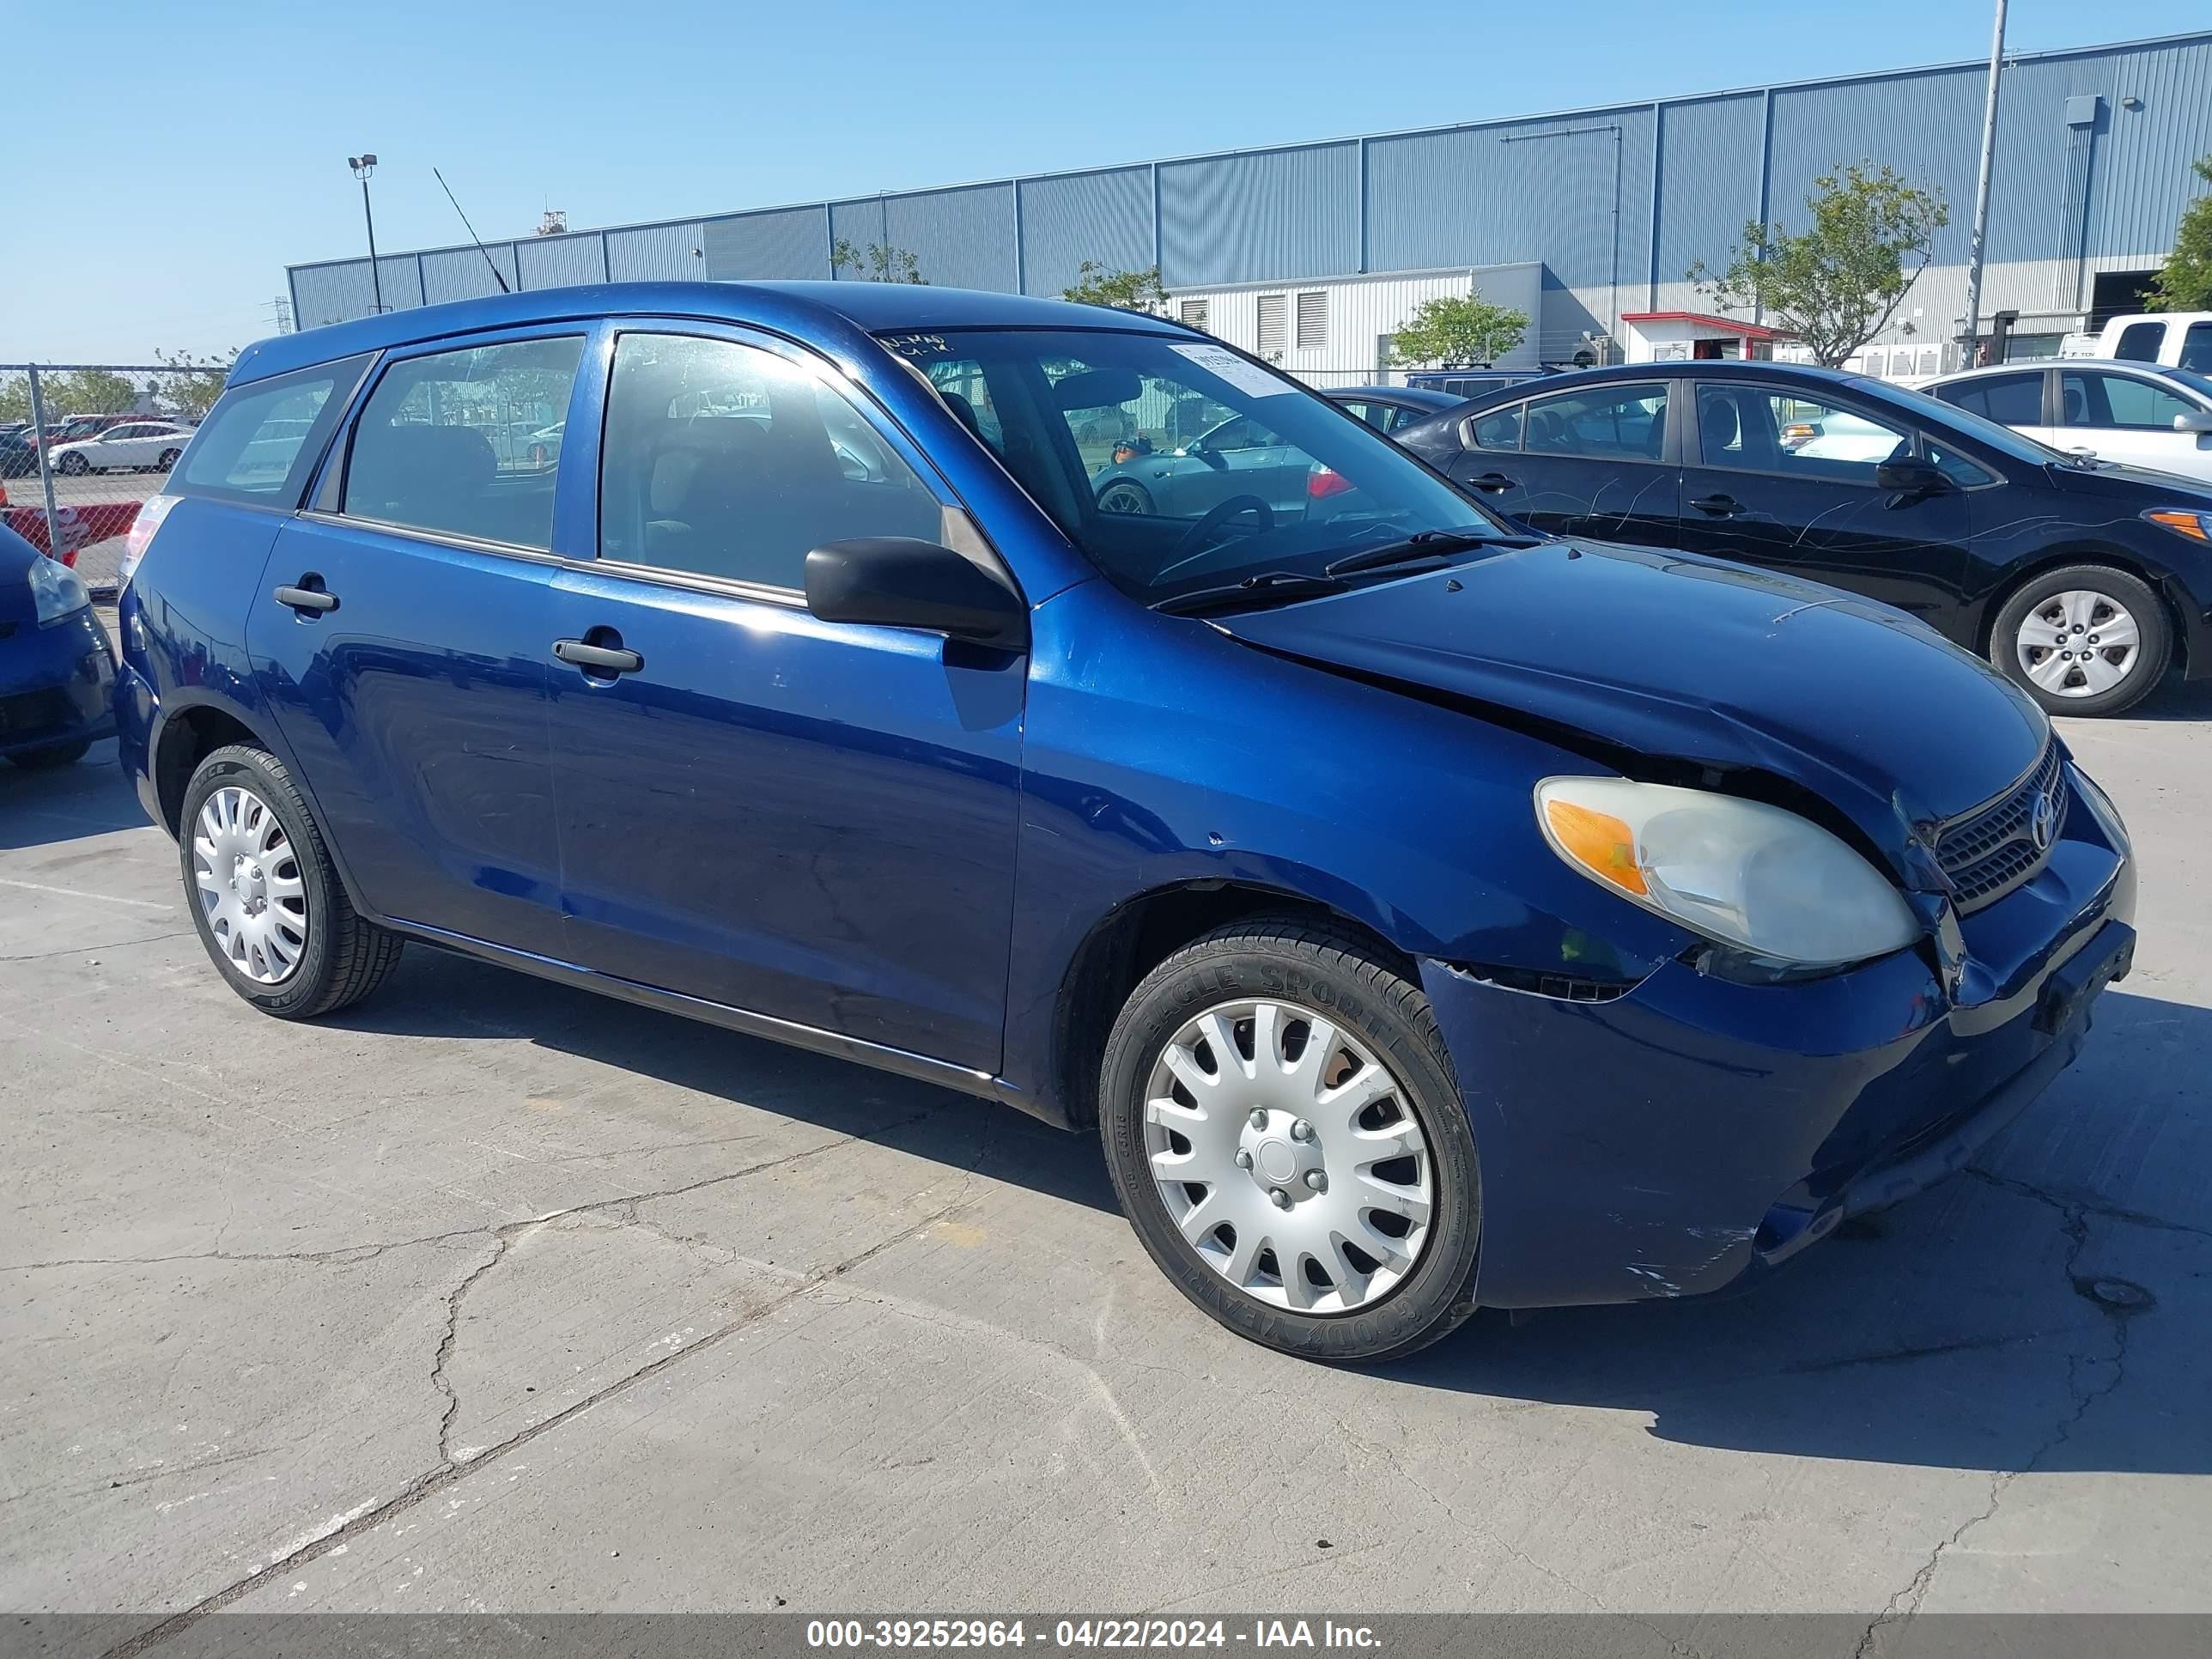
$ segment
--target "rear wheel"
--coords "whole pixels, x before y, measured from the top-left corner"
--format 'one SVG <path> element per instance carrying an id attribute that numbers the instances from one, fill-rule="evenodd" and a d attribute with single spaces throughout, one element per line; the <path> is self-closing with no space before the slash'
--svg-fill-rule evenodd
<path id="1" fill-rule="evenodd" d="M 165 474 L 171 471 L 180 456 L 180 450 L 172 448 L 162 451 L 158 458 L 156 470 Z"/>
<path id="2" fill-rule="evenodd" d="M 401 954 L 401 938 L 364 921 L 354 911 L 335 872 L 321 835 L 283 764 L 263 750 L 235 744 L 216 750 L 199 763 L 186 790 L 179 840 L 184 881 L 196 929 L 227 982 L 246 1000 L 278 1018 L 305 1018 L 337 1011 L 369 994 L 386 978 Z"/>
<path id="3" fill-rule="evenodd" d="M 1170 957 L 1133 992 L 1109 1040 L 1102 1076 L 1101 1132 L 1116 1190 L 1141 1243 L 1180 1291 L 1231 1330 L 1288 1353 L 1338 1363 L 1376 1363 L 1409 1353 L 1448 1334 L 1472 1313 L 1480 1201 L 1474 1145 L 1450 1064 L 1424 993 L 1349 934 L 1290 918 L 1223 927 Z"/>
<path id="4" fill-rule="evenodd" d="M 2051 713 L 2092 716 L 2118 714 L 2135 705 L 2155 686 L 2171 659 L 2171 634 L 2163 605 L 2145 582 L 2110 566 L 2077 565 L 2045 571 L 2026 584 L 2001 608 L 1991 629 L 1991 656 L 1995 665 Z"/>

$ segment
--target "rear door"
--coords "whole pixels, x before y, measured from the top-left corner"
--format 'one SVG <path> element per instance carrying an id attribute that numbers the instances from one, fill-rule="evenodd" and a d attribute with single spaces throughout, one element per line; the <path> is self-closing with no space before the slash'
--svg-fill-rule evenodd
<path id="1" fill-rule="evenodd" d="M 1956 629 L 1966 575 L 1970 519 L 1967 491 L 1951 483 L 1923 495 L 1885 489 L 1875 481 L 1881 461 L 1917 456 L 1942 465 L 1950 459 L 1932 454 L 1888 411 L 1833 392 L 1731 379 L 1684 383 L 1695 408 L 1685 440 L 1692 450 L 1682 476 L 1681 545 L 1692 550 L 1772 568 L 1854 591 L 1917 614 L 1948 632 Z"/>
<path id="2" fill-rule="evenodd" d="M 1653 545 L 1672 545 L 1676 532 L 1678 468 L 1669 434 L 1670 383 L 1657 380 L 1602 384 L 1559 392 L 1472 416 L 1462 424 L 1462 446 L 1448 468 L 1455 480 L 1480 493 L 1492 506 L 1545 533 Z"/>
<path id="3" fill-rule="evenodd" d="M 2059 441 L 2048 398 L 2050 371 L 2039 368 L 1999 374 L 1980 374 L 1934 389 L 1939 399 L 2014 429 L 2038 441 L 2063 448 L 2068 446 Z"/>
<path id="4" fill-rule="evenodd" d="M 2212 436 L 2174 429 L 2175 417 L 2197 412 L 2201 406 L 2174 388 L 2150 377 L 2084 368 L 2059 370 L 2063 422 L 2054 447 L 2087 451 L 2100 459 L 2203 478 L 2212 476 Z"/>
<path id="5" fill-rule="evenodd" d="M 247 625 L 247 647 L 326 830 L 368 904 L 382 915 L 537 954 L 559 954 L 558 853 L 547 740 L 545 644 L 553 628 L 549 593 L 561 537 L 589 532 L 556 521 L 556 473 L 502 459 L 491 436 L 521 415 L 548 422 L 566 411 L 587 330 L 495 334 L 398 355 L 383 364 L 317 487 L 314 507 L 286 526 L 272 548 Z"/>
<path id="6" fill-rule="evenodd" d="M 803 563 L 810 548 L 848 537 L 904 536 L 960 544 L 926 462 L 866 398 L 799 348 L 745 331 L 635 325 L 618 335 L 592 378 L 605 400 L 568 422 L 563 462 L 595 461 L 600 498 L 596 565 L 564 572 L 527 647 L 551 674 L 550 722 L 570 959 L 610 975 L 989 1073 L 1001 1060 L 1027 657 L 964 646 L 931 633 L 817 622 L 803 605 Z M 962 395 L 988 410 L 981 386 Z"/>

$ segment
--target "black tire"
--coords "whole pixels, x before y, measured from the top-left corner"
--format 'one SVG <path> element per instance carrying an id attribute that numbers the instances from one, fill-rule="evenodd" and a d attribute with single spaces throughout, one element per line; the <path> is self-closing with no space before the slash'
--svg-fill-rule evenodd
<path id="1" fill-rule="evenodd" d="M 57 470 L 62 474 L 70 476 L 82 476 L 90 471 L 89 465 L 81 453 L 73 453 L 64 456 L 57 465 Z"/>
<path id="2" fill-rule="evenodd" d="M 1286 1353 L 1333 1364 L 1376 1364 L 1405 1356 L 1446 1335 L 1473 1314 L 1481 1202 L 1476 1150 L 1452 1065 L 1425 994 L 1349 932 L 1296 917 L 1263 917 L 1223 927 L 1175 952 L 1150 973 L 1129 996 L 1110 1034 L 1101 1070 L 1100 1129 L 1109 1169 L 1123 1211 L 1148 1254 L 1186 1297 L 1233 1332 Z M 1416 1115 L 1431 1156 L 1433 1206 L 1428 1237 L 1411 1271 L 1392 1289 L 1358 1310 L 1318 1316 L 1268 1304 L 1231 1285 L 1182 1234 L 1152 1175 L 1146 1140 L 1147 1080 L 1161 1049 L 1184 1024 L 1212 1006 L 1243 997 L 1270 1000 L 1319 1011 L 1365 1046 L 1395 1075 L 1398 1098 Z"/>
<path id="3" fill-rule="evenodd" d="M 251 746 L 234 745 L 215 750 L 200 763 L 189 782 L 180 817 L 179 855 L 186 904 L 203 943 L 225 983 L 255 1007 L 280 1018 L 305 1019 L 336 1012 L 371 994 L 388 977 L 402 954 L 403 939 L 362 919 L 355 912 L 334 870 L 323 836 L 283 765 L 270 754 Z M 307 943 L 290 974 L 273 984 L 261 984 L 242 975 L 229 965 L 200 903 L 193 868 L 194 826 L 209 796 L 229 783 L 247 787 L 275 813 L 300 870 L 309 923 Z"/>
<path id="4" fill-rule="evenodd" d="M 11 757 L 15 764 L 27 769 L 55 769 L 75 763 L 88 752 L 91 745 L 89 740 L 79 739 L 18 752 Z"/>
<path id="5" fill-rule="evenodd" d="M 1151 514 L 1154 510 L 1153 498 L 1142 485 L 1124 477 L 1110 481 L 1097 492 L 1097 504 L 1101 512 L 1121 514 Z M 1118 497 L 1126 501 L 1127 505 L 1109 506 L 1109 501 Z"/>
<path id="6" fill-rule="evenodd" d="M 155 470 L 165 474 L 171 471 L 180 456 L 182 451 L 173 448 L 164 450 L 158 458 Z"/>
<path id="7" fill-rule="evenodd" d="M 2090 717 L 2116 714 L 2134 706 L 2156 687 L 2170 664 L 2172 641 L 2168 615 L 2162 602 L 2147 584 L 2131 574 L 2107 565 L 2078 564 L 2043 571 L 2026 583 L 2001 606 L 1991 628 L 1990 654 L 1992 663 L 2051 714 Z M 2022 659 L 2020 641 L 2022 627 L 2044 602 L 2069 591 L 2095 592 L 2128 612 L 2136 625 L 2137 641 L 2123 679 L 2102 693 L 2068 696 L 2037 685 Z"/>

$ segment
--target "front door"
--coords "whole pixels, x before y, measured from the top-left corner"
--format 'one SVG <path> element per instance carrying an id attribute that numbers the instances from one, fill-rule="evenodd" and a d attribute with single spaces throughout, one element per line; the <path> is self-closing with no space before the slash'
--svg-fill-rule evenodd
<path id="1" fill-rule="evenodd" d="M 1775 568 L 1859 592 L 1941 624 L 1957 618 L 1966 576 L 1970 518 L 1967 492 L 1953 483 L 1922 495 L 1885 489 L 1875 479 L 1883 461 L 1917 456 L 1944 464 L 1888 415 L 1831 396 L 1732 380 L 1694 384 L 1696 444 L 1682 473 L 1680 544 L 1687 550 Z"/>
<path id="2" fill-rule="evenodd" d="M 1485 502 L 1545 533 L 1658 546 L 1671 545 L 1675 531 L 1677 472 L 1668 439 L 1669 386 L 1666 380 L 1607 383 L 1531 400 L 1472 416 L 1464 434 L 1472 441 L 1452 457 L 1449 471 L 1455 481 L 1480 493 Z"/>
<path id="3" fill-rule="evenodd" d="M 584 341 L 576 335 L 494 343 L 402 358 L 386 368 L 353 426 L 342 483 L 325 498 L 330 507 L 290 521 L 274 543 L 246 627 L 247 649 L 323 823 L 364 900 L 378 915 L 539 954 L 559 953 L 559 864 L 545 721 L 555 475 L 499 460 L 487 433 L 514 405 L 564 407 Z"/>
<path id="4" fill-rule="evenodd" d="M 906 445 L 801 353 L 735 332 L 723 338 L 636 331 L 616 340 L 601 440 L 599 565 L 561 574 L 535 652 L 551 676 L 550 723 L 569 958 L 600 972 L 989 1073 L 1000 1066 L 1012 896 L 1026 659 L 913 631 L 817 622 L 802 604 L 805 554 L 823 542 L 870 535 L 946 539 L 945 512 Z M 574 422 L 563 448 L 580 452 Z"/>

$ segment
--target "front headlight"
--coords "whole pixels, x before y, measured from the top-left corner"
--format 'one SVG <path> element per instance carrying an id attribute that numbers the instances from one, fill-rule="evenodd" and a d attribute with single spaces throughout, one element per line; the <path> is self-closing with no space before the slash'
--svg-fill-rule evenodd
<path id="1" fill-rule="evenodd" d="M 66 617 L 91 603 L 88 590 L 74 571 L 50 557 L 42 556 L 31 561 L 29 580 L 40 625 L 46 626 Z"/>
<path id="2" fill-rule="evenodd" d="M 1923 928 L 1897 889 L 1858 854 L 1828 831 L 1782 808 L 1700 790 L 1638 782 L 1625 778 L 1565 776 L 1547 779 L 1534 790 L 1538 821 L 1554 851 L 1571 866 L 1611 890 L 1705 935 L 1772 963 L 1806 969 L 1845 965 L 1888 953 L 1912 942 Z"/>

